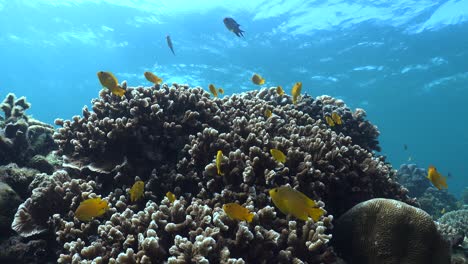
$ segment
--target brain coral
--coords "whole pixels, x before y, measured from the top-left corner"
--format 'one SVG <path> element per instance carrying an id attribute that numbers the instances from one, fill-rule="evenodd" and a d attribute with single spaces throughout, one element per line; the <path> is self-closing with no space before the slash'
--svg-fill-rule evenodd
<path id="1" fill-rule="evenodd" d="M 59 263 L 123 262 L 214 263 L 242 263 L 259 261 L 282 263 L 332 263 L 333 255 L 329 245 L 332 214 L 339 215 L 361 201 L 375 197 L 388 197 L 414 203 L 407 195 L 407 190 L 395 182 L 395 173 L 382 157 L 373 155 L 372 150 L 378 150 L 378 129 L 365 119 L 365 112 L 360 109 L 353 112 L 341 101 L 327 96 L 317 97 L 303 96 L 298 105 L 292 105 L 290 96 L 278 96 L 274 88 L 212 99 L 203 89 L 174 84 L 144 88 L 129 88 L 122 98 L 114 96 L 106 90 L 101 91 L 99 99 L 93 100 L 92 112 L 85 106 L 82 117 L 76 116 L 71 120 L 55 120 L 60 127 L 54 135 L 59 154 L 64 156 L 64 166 L 75 184 L 58 182 L 57 189 L 53 185 L 42 190 L 59 190 L 65 196 L 52 199 L 68 199 L 54 203 L 66 208 L 56 208 L 52 221 L 60 247 Z M 329 213 L 318 222 L 299 221 L 283 215 L 274 208 L 268 196 L 268 189 L 288 184 L 316 200 Z M 109 212 L 102 217 L 82 224 L 72 216 L 80 201 L 98 195 L 110 202 Z M 222 210 L 222 204 L 237 201 L 256 214 L 251 224 L 230 220 Z M 135 204 L 129 201 L 128 190 L 136 179 L 145 181 L 145 197 Z M 345 124 L 331 128 L 324 122 L 324 115 L 337 111 Z M 271 148 L 281 149 L 288 157 L 284 165 L 277 162 L 268 154 Z M 225 175 L 217 175 L 215 160 L 218 149 L 224 153 L 221 168 Z M 163 196 L 168 191 L 174 192 L 178 198 L 173 204 Z M 271 109 L 274 115 L 268 118 L 263 115 L 265 109 Z M 27 209 L 28 214 L 36 212 L 29 202 Z M 70 194 L 76 195 L 69 203 Z"/>
<path id="2" fill-rule="evenodd" d="M 334 244 L 338 252 L 342 254 L 345 260 L 351 263 L 372 264 L 450 264 L 450 256 L 449 243 L 443 239 L 431 217 L 422 210 L 408 205 L 402 202 L 390 199 L 383 199 L 377 198 L 356 205 L 338 219 L 334 232 Z"/>

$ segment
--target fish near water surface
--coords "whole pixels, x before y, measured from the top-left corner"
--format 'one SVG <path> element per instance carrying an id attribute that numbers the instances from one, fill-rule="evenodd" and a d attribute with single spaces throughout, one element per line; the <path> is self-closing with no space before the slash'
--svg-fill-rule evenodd
<path id="1" fill-rule="evenodd" d="M 299 219 L 307 221 L 310 216 L 316 223 L 322 215 L 326 212 L 321 208 L 319 208 L 316 202 L 308 197 L 303 193 L 292 188 L 287 186 L 283 186 L 269 190 L 270 197 L 275 205 L 282 213 L 286 214 L 290 214 Z"/>
<path id="2" fill-rule="evenodd" d="M 82 201 L 74 213 L 75 217 L 81 221 L 90 221 L 92 218 L 101 216 L 109 209 L 108 202 L 98 197 L 99 198 L 92 198 Z"/>
<path id="3" fill-rule="evenodd" d="M 243 33 L 244 31 L 240 29 L 240 24 L 237 23 L 233 18 L 227 17 L 223 19 L 223 21 L 227 29 L 235 34 L 237 35 L 235 36 L 242 37 L 240 36 L 244 37 Z"/>
<path id="4" fill-rule="evenodd" d="M 173 55 L 175 55 L 175 54 L 171 38 L 168 34 L 166 37 L 167 44 L 171 51 L 172 51 Z"/>
<path id="5" fill-rule="evenodd" d="M 243 221 L 252 222 L 252 221 L 254 214 L 252 213 L 246 208 L 236 203 L 227 203 L 229 204 L 224 204 L 223 207 L 224 212 L 228 215 L 228 217 L 234 220 L 238 220 Z"/>

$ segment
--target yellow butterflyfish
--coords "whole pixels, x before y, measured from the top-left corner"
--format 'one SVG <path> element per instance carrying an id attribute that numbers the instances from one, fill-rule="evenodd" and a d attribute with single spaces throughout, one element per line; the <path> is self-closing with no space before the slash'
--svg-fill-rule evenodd
<path id="1" fill-rule="evenodd" d="M 176 199 L 175 193 L 174 195 L 172 192 L 168 191 L 166 194 L 166 196 L 169 200 L 172 204 Z"/>
<path id="2" fill-rule="evenodd" d="M 143 196 L 144 192 L 144 182 L 140 180 L 138 181 L 136 181 L 129 191 L 130 195 L 130 198 L 131 202 L 134 202 L 138 200 Z"/>
<path id="3" fill-rule="evenodd" d="M 224 89 L 220 87 L 219 89 L 218 87 L 218 91 L 220 94 L 224 94 Z"/>
<path id="4" fill-rule="evenodd" d="M 322 215 L 326 212 L 321 208 L 319 208 L 316 202 L 305 195 L 301 192 L 287 186 L 282 186 L 284 187 L 279 187 L 269 190 L 270 197 L 275 205 L 282 213 L 286 214 L 290 214 L 299 219 L 306 221 L 310 216 L 316 223 Z"/>
<path id="5" fill-rule="evenodd" d="M 270 118 L 272 115 L 272 111 L 270 109 L 266 109 L 264 112 L 265 116 L 268 118 Z"/>
<path id="6" fill-rule="evenodd" d="M 216 162 L 217 174 L 221 176 L 225 174 L 221 171 L 221 163 L 223 158 L 223 154 L 221 150 L 218 150 L 217 153 L 216 158 Z"/>
<path id="7" fill-rule="evenodd" d="M 293 87 L 292 90 L 291 95 L 292 93 L 293 100 L 293 104 L 296 104 L 297 102 L 297 100 L 301 92 L 302 87 L 302 83 L 300 82 L 296 82 Z"/>
<path id="8" fill-rule="evenodd" d="M 434 166 L 430 165 L 428 169 L 428 173 L 427 177 L 434 186 L 439 190 L 448 188 L 448 186 L 446 182 L 446 177 L 442 176 L 437 170 Z"/>
<path id="9" fill-rule="evenodd" d="M 74 213 L 75 217 L 81 221 L 90 221 L 92 218 L 101 216 L 109 209 L 108 202 L 98 197 L 99 198 L 92 198 L 82 201 Z"/>
<path id="10" fill-rule="evenodd" d="M 214 97 L 218 97 L 218 94 L 216 89 L 214 85 L 212 84 L 210 84 L 209 87 L 210 92 L 212 93 Z"/>
<path id="11" fill-rule="evenodd" d="M 327 115 L 326 114 L 325 119 L 327 124 L 332 127 L 335 126 L 335 122 L 333 120 L 331 116 Z"/>
<path id="12" fill-rule="evenodd" d="M 281 163 L 285 163 L 286 161 L 286 156 L 281 150 L 275 149 L 270 149 L 270 153 L 276 161 L 280 162 Z"/>
<path id="13" fill-rule="evenodd" d="M 333 112 L 331 117 L 332 117 L 333 120 L 335 124 L 340 125 L 342 125 L 342 120 L 340 116 L 335 112 Z"/>
<path id="14" fill-rule="evenodd" d="M 281 86 L 277 86 L 276 91 L 279 96 L 280 96 L 284 95 L 284 91 L 282 87 Z"/>
<path id="15" fill-rule="evenodd" d="M 263 78 L 258 74 L 254 74 L 251 79 L 254 84 L 259 85 L 263 85 L 265 83 L 265 79 Z"/>
<path id="16" fill-rule="evenodd" d="M 122 96 L 125 94 L 126 90 L 121 87 L 120 86 L 116 77 L 110 72 L 99 71 L 97 74 L 99 80 L 102 86 L 106 87 L 108 89 L 114 94 L 118 96 Z"/>
<path id="17" fill-rule="evenodd" d="M 228 216 L 230 218 L 234 220 L 238 220 L 243 221 L 252 222 L 252 221 L 254 214 L 252 213 L 246 208 L 236 203 L 228 203 L 223 205 L 223 209 L 224 211 Z"/>
<path id="18" fill-rule="evenodd" d="M 163 80 L 162 79 L 151 72 L 144 72 L 144 75 L 147 80 L 155 84 L 161 84 Z"/>

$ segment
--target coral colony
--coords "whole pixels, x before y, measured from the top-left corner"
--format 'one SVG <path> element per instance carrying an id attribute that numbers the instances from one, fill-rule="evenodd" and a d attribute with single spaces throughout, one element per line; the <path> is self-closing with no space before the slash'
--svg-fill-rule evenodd
<path id="1" fill-rule="evenodd" d="M 107 89 L 101 90 L 99 98 L 93 100 L 91 108 L 83 107 L 82 116 L 75 116 L 70 120 L 56 119 L 57 129 L 26 116 L 24 112 L 29 107 L 24 98 L 17 99 L 10 93 L 0 108 L 4 111 L 0 129 L 1 176 L 4 185 L 0 194 L 8 193 L 11 201 L 3 212 L 13 231 L 0 246 L 0 260 L 41 263 L 50 260 L 60 263 L 337 263 L 339 257 L 351 262 L 356 255 L 366 256 L 362 263 L 399 263 L 395 262 L 365 262 L 380 257 L 356 244 L 351 255 L 335 237 L 355 239 L 360 226 L 349 226 L 346 217 L 352 215 L 365 224 L 377 225 L 365 217 L 376 213 L 375 204 L 360 205 L 361 210 L 353 209 L 357 204 L 378 197 L 394 200 L 379 200 L 390 224 L 411 226 L 409 214 L 430 225 L 420 229 L 423 237 L 435 237 L 437 263 L 450 263 L 449 246 L 440 236 L 430 216 L 413 206 L 418 206 L 416 199 L 408 197 L 408 190 L 397 182 L 396 173 L 383 157 L 373 153 L 380 150 L 377 138 L 380 132 L 368 121 L 364 109 L 351 111 L 343 101 L 327 96 L 313 97 L 306 95 L 292 97 L 278 92 L 276 87 L 215 98 L 199 87 L 191 88 L 186 85 L 157 83 L 152 87 L 122 87 L 112 80 L 115 89 L 124 89 L 122 96 L 116 96 Z M 314 204 L 317 221 L 305 215 L 302 220 L 289 213 L 279 195 L 273 204 L 269 191 L 284 186 L 284 190 L 294 188 L 298 201 Z M 383 236 L 381 243 L 403 239 L 397 231 L 393 236 Z M 413 250 L 395 249 L 410 260 Z M 333 233 L 333 223 L 341 216 L 339 228 Z M 405 210 L 390 209 L 403 201 Z M 421 237 L 416 237 L 412 242 L 415 247 L 421 244 Z M 414 263 L 427 263 L 418 255 Z M 413 174 L 411 167 L 405 174 Z M 372 236 L 370 231 L 361 234 Z"/>

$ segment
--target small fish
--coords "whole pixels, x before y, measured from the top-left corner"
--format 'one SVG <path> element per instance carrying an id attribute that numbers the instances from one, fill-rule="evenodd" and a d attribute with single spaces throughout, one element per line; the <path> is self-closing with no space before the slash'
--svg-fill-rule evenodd
<path id="1" fill-rule="evenodd" d="M 408 162 L 412 161 L 413 160 L 412 156 L 409 156 L 408 158 Z"/>
<path id="2" fill-rule="evenodd" d="M 75 217 L 81 221 L 90 221 L 92 218 L 101 216 L 109 209 L 108 202 L 98 197 L 99 198 L 92 198 L 82 201 L 78 207 L 75 212 Z"/>
<path id="3" fill-rule="evenodd" d="M 277 149 L 270 149 L 270 152 L 274 159 L 279 162 L 281 163 L 285 163 L 286 161 L 286 155 L 281 151 Z"/>
<path id="4" fill-rule="evenodd" d="M 281 86 L 277 86 L 276 91 L 279 96 L 285 95 L 283 94 L 285 93 L 282 87 Z"/>
<path id="5" fill-rule="evenodd" d="M 172 192 L 168 191 L 166 194 L 166 196 L 169 200 L 172 204 L 176 199 L 175 193 L 174 195 Z"/>
<path id="6" fill-rule="evenodd" d="M 218 150 L 217 153 L 216 158 L 216 162 L 217 174 L 221 176 L 225 174 L 222 172 L 221 171 L 221 163 L 223 158 L 223 154 L 221 150 Z"/>
<path id="7" fill-rule="evenodd" d="M 433 165 L 429 166 L 428 171 L 427 179 L 439 190 L 448 188 L 448 186 L 446 182 L 446 177 L 442 176 L 437 170 Z"/>
<path id="8" fill-rule="evenodd" d="M 163 80 L 154 74 L 150 72 L 144 72 L 144 75 L 147 80 L 155 84 L 161 84 Z"/>
<path id="9" fill-rule="evenodd" d="M 342 120 L 340 116 L 335 112 L 333 112 L 331 117 L 332 117 L 333 120 L 335 124 L 340 125 L 342 125 Z"/>
<path id="10" fill-rule="evenodd" d="M 142 181 L 136 181 L 129 191 L 130 195 L 130 198 L 131 202 L 134 202 L 138 200 L 143 196 L 144 192 L 144 182 Z"/>
<path id="11" fill-rule="evenodd" d="M 335 126 L 335 122 L 333 120 L 331 116 L 327 115 L 326 114 L 325 119 L 327 124 L 331 127 Z"/>
<path id="12" fill-rule="evenodd" d="M 297 102 L 297 100 L 301 92 L 302 87 L 302 83 L 300 82 L 296 82 L 292 89 L 292 92 L 291 92 L 293 99 L 293 104 L 296 104 Z"/>
<path id="13" fill-rule="evenodd" d="M 261 75 L 255 74 L 254 74 L 251 79 L 254 84 L 259 85 L 263 85 L 265 83 L 265 79 L 260 76 Z"/>
<path id="14" fill-rule="evenodd" d="M 290 214 L 294 216 L 299 219 L 306 221 L 310 216 L 316 223 L 322 215 L 326 212 L 321 208 L 318 207 L 316 202 L 308 197 L 302 193 L 290 187 L 284 186 L 283 187 L 279 187 L 269 190 L 270 197 L 275 205 L 282 213 L 286 214 Z"/>
<path id="15" fill-rule="evenodd" d="M 407 144 L 404 144 L 403 147 L 404 150 L 406 151 L 408 148 Z"/>
<path id="16" fill-rule="evenodd" d="M 445 214 L 446 213 L 446 209 L 444 207 L 440 212 L 441 214 Z"/>
<path id="17" fill-rule="evenodd" d="M 218 94 L 216 89 L 214 85 L 212 84 L 210 84 L 209 87 L 210 92 L 212 93 L 214 97 L 218 97 Z"/>
<path id="18" fill-rule="evenodd" d="M 233 18 L 227 17 L 223 19 L 223 21 L 228 30 L 236 34 L 236 36 L 241 37 L 241 36 L 244 37 L 243 33 L 244 31 L 240 29 L 240 26 Z"/>
<path id="19" fill-rule="evenodd" d="M 243 221 L 252 222 L 252 221 L 254 214 L 252 213 L 246 208 L 236 203 L 227 203 L 229 204 L 224 204 L 223 207 L 224 212 L 228 215 L 228 217 L 234 220 L 238 220 Z"/>
<path id="20" fill-rule="evenodd" d="M 265 116 L 268 118 L 270 118 L 272 115 L 272 111 L 270 109 L 266 109 L 264 112 Z"/>
<path id="21" fill-rule="evenodd" d="M 121 87 L 118 83 L 118 81 L 116 77 L 110 72 L 99 71 L 97 74 L 99 80 L 102 86 L 106 87 L 108 89 L 114 94 L 118 96 L 122 96 L 125 94 L 126 90 Z"/>
<path id="22" fill-rule="evenodd" d="M 220 94 L 224 94 L 224 89 L 220 87 L 219 89 L 218 87 L 218 91 Z"/>
<path id="23" fill-rule="evenodd" d="M 173 55 L 175 55 L 174 48 L 173 50 L 173 45 L 171 39 L 169 35 L 167 35 L 166 38 L 167 44 L 171 51 L 172 51 Z"/>

